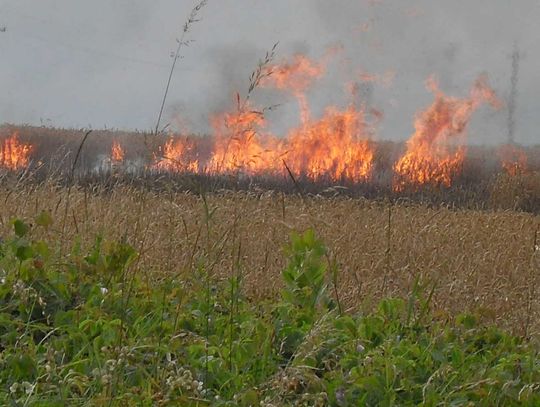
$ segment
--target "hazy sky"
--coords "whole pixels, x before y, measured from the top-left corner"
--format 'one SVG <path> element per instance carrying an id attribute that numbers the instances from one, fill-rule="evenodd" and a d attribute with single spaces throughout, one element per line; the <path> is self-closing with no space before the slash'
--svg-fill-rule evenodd
<path id="1" fill-rule="evenodd" d="M 300 52 L 318 60 L 330 49 L 341 45 L 343 50 L 332 57 L 327 75 L 308 95 L 316 117 L 330 104 L 345 106 L 348 102 L 346 86 L 351 80 L 359 80 L 359 71 L 380 75 L 381 81 L 363 85 L 361 94 L 370 105 L 385 113 L 376 136 L 381 139 L 406 139 L 411 133 L 414 114 L 429 104 L 433 97 L 424 85 L 430 74 L 438 76 L 442 90 L 451 95 L 466 96 L 477 75 L 486 72 L 499 97 L 505 101 L 510 92 L 511 56 L 515 42 L 521 51 L 516 117 L 516 141 L 540 144 L 540 131 L 536 128 L 540 111 L 540 0 L 210 0 L 188 36 L 195 41 L 185 51 L 175 73 L 164 119 L 196 132 L 207 132 L 209 115 L 231 107 L 235 90 L 245 93 L 249 75 L 265 52 L 279 40 L 278 61 Z M 0 122 L 41 124 L 70 127 L 116 128 L 145 130 L 153 127 L 178 36 L 195 0 L 0 0 L 0 33 Z M 475 114 L 469 134 L 472 142 L 501 142 L 507 138 L 507 108 L 496 112 L 485 106 Z M 260 89 L 255 100 L 261 105 L 282 104 L 269 118 L 276 132 L 298 123 L 297 104 L 290 95 Z"/>

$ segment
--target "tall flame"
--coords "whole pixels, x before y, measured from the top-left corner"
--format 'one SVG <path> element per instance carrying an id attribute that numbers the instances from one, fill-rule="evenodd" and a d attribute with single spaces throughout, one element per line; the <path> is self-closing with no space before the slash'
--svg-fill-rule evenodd
<path id="1" fill-rule="evenodd" d="M 496 108 L 500 107 L 500 103 L 496 97 L 494 91 L 488 86 L 486 77 L 482 76 L 477 79 L 468 98 L 460 99 L 447 96 L 439 89 L 436 81 L 431 77 L 426 84 L 434 93 L 435 99 L 432 105 L 415 118 L 415 132 L 407 142 L 407 150 L 394 166 L 395 176 L 394 189 L 400 191 L 409 185 L 416 187 L 426 184 L 451 186 L 454 177 L 460 173 L 464 159 L 466 150 L 464 144 L 467 126 L 473 113 L 482 103 L 487 102 Z"/>
<path id="2" fill-rule="evenodd" d="M 236 112 L 217 115 L 212 118 L 212 123 L 215 133 L 215 141 L 214 150 L 209 165 L 209 171 L 213 173 L 241 171 L 246 174 L 253 175 L 265 172 L 274 172 L 276 165 L 277 140 L 269 134 L 261 134 L 266 124 L 263 112 L 252 110 L 247 103 L 244 107 L 239 107 Z"/>
<path id="3" fill-rule="evenodd" d="M 326 178 L 335 181 L 347 181 L 358 182 L 367 180 L 371 173 L 373 157 L 373 151 L 365 136 L 364 113 L 351 106 L 346 110 L 340 111 L 335 108 L 328 108 L 323 118 L 317 121 L 307 123 L 290 133 L 285 144 L 287 150 L 283 156 L 294 175 L 305 176 L 315 181 Z"/>
<path id="4" fill-rule="evenodd" d="M 237 94 L 235 110 L 212 116 L 213 140 L 211 152 L 202 154 L 198 145 L 186 139 L 167 141 L 159 158 L 152 168 L 164 170 L 183 171 L 211 174 L 237 173 L 246 175 L 285 174 L 284 167 L 295 176 L 315 181 L 326 180 L 337 182 L 365 182 L 371 179 L 374 165 L 374 150 L 371 142 L 372 128 L 382 117 L 382 113 L 370 107 L 367 114 L 365 104 L 350 103 L 348 107 L 328 106 L 321 118 L 312 119 L 306 94 L 314 83 L 326 73 L 326 55 L 320 63 L 301 55 L 295 55 L 291 61 L 267 67 L 260 84 L 264 87 L 291 93 L 298 101 L 300 108 L 299 125 L 291 130 L 282 138 L 268 132 L 264 110 L 256 109 L 249 98 L 242 102 Z M 466 151 L 465 142 L 467 126 L 474 112 L 485 102 L 497 108 L 501 105 L 494 92 L 489 86 L 484 75 L 477 79 L 467 98 L 456 98 L 445 95 L 432 77 L 426 83 L 434 94 L 434 101 L 426 110 L 418 114 L 415 120 L 415 132 L 408 141 L 406 152 L 394 165 L 394 189 L 400 191 L 409 185 L 415 188 L 425 184 L 450 186 L 461 170 Z M 361 76 L 361 80 L 390 83 L 394 76 L 393 71 L 383 76 Z M 355 83 L 349 86 L 354 101 L 358 92 Z"/>
<path id="5" fill-rule="evenodd" d="M 310 118 L 310 114 L 307 99 L 305 92 L 312 86 L 313 82 L 321 77 L 325 72 L 325 65 L 322 63 L 316 63 L 301 54 L 296 54 L 291 63 L 285 62 L 279 65 L 270 66 L 268 69 L 268 74 L 262 82 L 262 86 L 269 87 L 274 87 L 277 89 L 290 92 L 297 98 L 301 114 L 301 120 L 302 124 L 306 124 Z"/>
<path id="6" fill-rule="evenodd" d="M 191 168 L 213 174 L 217 174 L 237 172 L 248 175 L 273 174 L 284 174 L 285 164 L 293 175 L 314 180 L 328 179 L 326 180 L 357 182 L 367 180 L 371 174 L 374 154 L 369 140 L 369 133 L 363 109 L 356 108 L 353 104 L 343 110 L 333 106 L 326 109 L 322 118 L 312 121 L 308 102 L 305 93 L 317 78 L 325 73 L 325 64 L 314 62 L 304 56 L 296 55 L 292 62 L 269 67 L 262 85 L 293 93 L 300 105 L 300 126 L 291 130 L 285 137 L 276 137 L 265 130 L 267 124 L 263 112 L 254 108 L 248 101 L 242 102 L 237 94 L 236 109 L 232 112 L 227 112 L 213 116 L 210 122 L 214 131 L 214 146 L 209 159 L 205 161 L 203 166 L 185 164 L 186 144 L 169 142 L 165 147 L 165 155 L 176 157 L 175 161 L 183 163 L 179 166 L 162 160 L 155 164 L 153 168 L 183 170 Z"/>
<path id="7" fill-rule="evenodd" d="M 367 140 L 367 128 L 364 118 L 364 112 L 356 108 L 351 104 L 347 109 L 343 110 L 333 106 L 327 108 L 323 117 L 317 120 L 312 120 L 306 93 L 316 80 L 320 79 L 326 71 L 326 61 L 315 62 L 302 55 L 296 55 L 290 63 L 286 62 L 269 68 L 271 73 L 263 82 L 263 86 L 290 92 L 297 98 L 300 109 L 300 127 L 290 131 L 284 141 L 280 144 L 281 150 L 278 155 L 287 165 L 293 174 L 297 176 L 304 176 L 312 180 L 329 179 L 333 181 L 341 181 L 345 180 L 355 182 L 366 180 L 370 176 L 373 157 L 373 153 L 370 145 Z M 329 52 L 325 58 L 329 56 L 336 52 Z"/>
<path id="8" fill-rule="evenodd" d="M 8 138 L 6 138 L 0 146 L 0 167 L 10 170 L 18 170 L 27 167 L 30 161 L 30 155 L 32 151 L 32 146 L 29 144 L 21 143 L 18 139 L 18 133 L 14 133 Z"/>
<path id="9" fill-rule="evenodd" d="M 115 139 L 112 144 L 111 151 L 111 162 L 117 164 L 122 163 L 124 160 L 125 154 L 123 149 L 119 142 Z"/>

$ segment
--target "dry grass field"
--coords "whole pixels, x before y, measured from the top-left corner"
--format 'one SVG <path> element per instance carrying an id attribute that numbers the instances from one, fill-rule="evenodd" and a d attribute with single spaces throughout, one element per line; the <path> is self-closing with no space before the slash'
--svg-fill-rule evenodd
<path id="1" fill-rule="evenodd" d="M 7 236 L 11 218 L 32 219 L 43 210 L 50 212 L 55 220 L 49 238 L 61 241 L 65 252 L 78 238 L 88 248 L 95 236 L 102 234 L 107 239 L 124 240 L 136 248 L 140 256 L 133 269 L 152 281 L 165 273 L 195 273 L 198 264 L 203 258 L 217 280 L 241 271 L 244 281 L 243 288 L 251 299 L 272 298 L 278 295 L 285 260 L 282 249 L 292 230 L 312 228 L 328 247 L 330 263 L 338 265 L 339 273 L 332 295 L 337 296 L 343 308 L 369 308 L 385 295 L 406 295 L 418 275 L 425 284 L 435 284 L 433 307 L 442 319 L 464 311 L 473 312 L 488 321 L 512 330 L 515 334 L 528 335 L 540 333 L 540 305 L 537 298 L 540 269 L 537 235 L 540 224 L 540 216 L 509 211 L 474 211 L 401 204 L 393 205 L 343 197 L 332 198 L 302 197 L 273 192 L 215 192 L 204 197 L 192 193 L 160 192 L 119 186 L 111 190 L 73 188 L 70 192 L 52 185 L 30 186 L 3 186 L 0 194 L 0 236 Z"/>

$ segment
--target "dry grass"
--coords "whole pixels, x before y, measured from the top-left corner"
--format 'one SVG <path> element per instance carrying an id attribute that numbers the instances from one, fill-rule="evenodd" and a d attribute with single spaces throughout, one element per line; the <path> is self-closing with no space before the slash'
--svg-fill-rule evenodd
<path id="1" fill-rule="evenodd" d="M 247 294 L 256 299 L 272 297 L 278 293 L 283 262 L 282 248 L 292 229 L 300 230 L 313 227 L 330 249 L 330 260 L 339 263 L 338 294 L 344 307 L 371 306 L 382 294 L 386 278 L 386 293 L 403 294 L 409 290 L 418 275 L 437 284 L 434 303 L 441 317 L 466 310 L 477 312 L 484 317 L 519 333 L 540 332 L 539 308 L 534 294 L 540 267 L 534 260 L 534 235 L 540 224 L 540 216 L 514 212 L 486 212 L 429 208 L 418 206 L 397 205 L 393 206 L 362 200 L 343 198 L 300 198 L 275 192 L 245 193 L 222 192 L 206 196 L 206 204 L 201 196 L 189 193 L 161 192 L 122 187 L 107 191 L 73 189 L 66 216 L 66 190 L 50 186 L 4 186 L 0 190 L 0 236 L 9 234 L 9 220 L 15 217 L 30 219 L 43 210 L 50 211 L 56 220 L 49 237 L 60 239 L 66 249 L 80 236 L 84 245 L 90 245 L 97 234 L 103 234 L 106 238 L 126 240 L 142 253 L 137 268 L 151 279 L 163 273 L 192 273 L 200 258 L 213 258 L 217 278 L 232 275 L 239 257 Z"/>
<path id="2" fill-rule="evenodd" d="M 520 210 L 539 213 L 540 209 L 540 172 L 526 172 L 528 173 L 519 174 L 511 176 L 507 174 L 500 174 L 493 183 L 491 190 L 490 202 L 491 207 L 498 208 Z"/>

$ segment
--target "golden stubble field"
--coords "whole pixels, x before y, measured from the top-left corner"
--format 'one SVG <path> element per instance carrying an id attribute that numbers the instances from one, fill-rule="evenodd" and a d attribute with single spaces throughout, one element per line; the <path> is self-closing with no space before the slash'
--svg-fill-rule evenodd
<path id="1" fill-rule="evenodd" d="M 441 319 L 465 311 L 471 311 L 519 334 L 536 334 L 540 332 L 540 305 L 537 299 L 540 268 L 540 251 L 535 250 L 535 234 L 540 224 L 540 216 L 509 211 L 484 212 L 399 204 L 392 205 L 349 198 L 300 197 L 273 192 L 248 193 L 226 192 L 209 194 L 205 198 L 191 193 L 157 192 L 120 186 L 109 191 L 72 188 L 67 206 L 68 191 L 51 185 L 0 187 L 0 237 L 10 234 L 10 220 L 16 217 L 30 220 L 43 210 L 51 212 L 55 222 L 47 233 L 49 239 L 60 241 L 66 253 L 78 235 L 88 248 L 99 233 L 106 238 L 126 240 L 140 252 L 140 258 L 130 270 L 150 279 L 173 273 L 179 277 L 199 272 L 198 267 L 203 263 L 217 280 L 242 272 L 244 293 L 252 299 L 271 298 L 279 293 L 281 271 L 285 263 L 283 247 L 292 231 L 313 228 L 329 249 L 329 261 L 340 265 L 336 291 L 344 308 L 369 307 L 384 295 L 407 295 L 416 277 L 436 284 L 433 305 Z"/>

